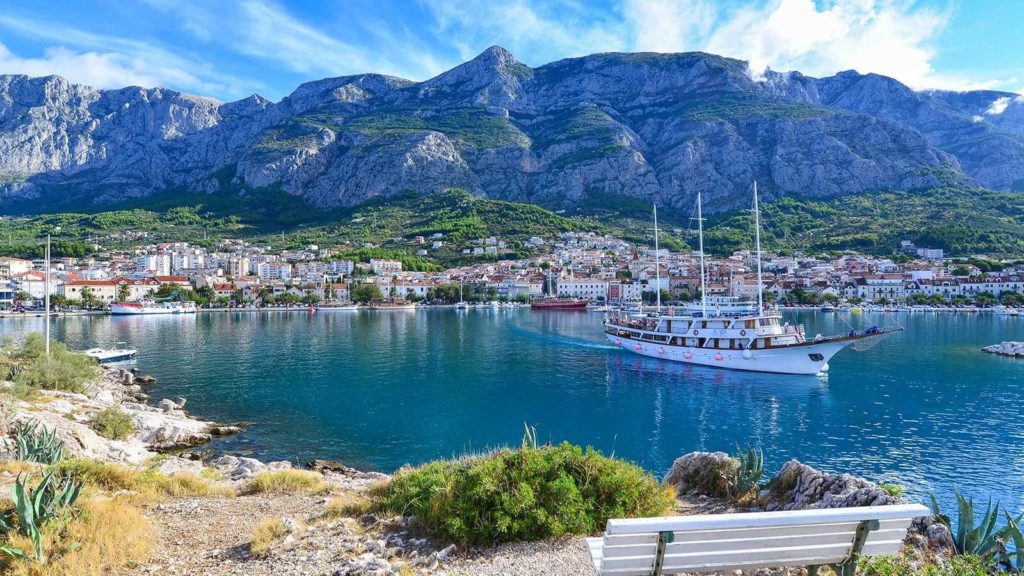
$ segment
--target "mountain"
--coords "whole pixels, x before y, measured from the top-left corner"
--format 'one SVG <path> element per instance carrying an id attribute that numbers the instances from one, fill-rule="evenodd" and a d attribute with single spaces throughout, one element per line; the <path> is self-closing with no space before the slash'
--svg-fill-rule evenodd
<path id="1" fill-rule="evenodd" d="M 665 54 L 598 54 L 530 68 L 498 46 L 423 83 L 371 73 L 307 82 L 276 104 L 257 95 L 229 104 L 163 89 L 96 90 L 55 77 L 0 76 L 0 212 L 39 211 L 115 205 L 150 196 L 243 195 L 259 190 L 284 191 L 319 209 L 358 205 L 371 199 L 460 187 L 480 196 L 560 207 L 603 202 L 616 195 L 657 201 L 688 213 L 699 189 L 711 213 L 747 206 L 751 180 L 758 179 L 765 198 L 825 199 L 866 192 L 980 186 L 1003 191 L 1024 191 L 1024 100 L 1013 94 L 988 91 L 959 93 L 914 91 L 892 78 L 846 71 L 828 78 L 770 72 L 755 80 L 744 62 L 703 53 Z"/>

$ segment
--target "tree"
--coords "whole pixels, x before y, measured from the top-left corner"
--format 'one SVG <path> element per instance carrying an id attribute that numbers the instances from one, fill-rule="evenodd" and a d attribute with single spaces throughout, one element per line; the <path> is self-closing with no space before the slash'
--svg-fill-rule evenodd
<path id="1" fill-rule="evenodd" d="M 15 300 L 23 302 L 33 300 L 32 296 L 27 292 L 23 290 L 17 290 L 15 293 Z"/>
<path id="2" fill-rule="evenodd" d="M 380 289 L 376 284 L 370 283 L 364 283 L 353 286 L 350 292 L 350 299 L 356 303 L 367 303 L 373 300 L 379 300 L 383 298 L 383 295 Z"/>
<path id="3" fill-rule="evenodd" d="M 239 288 L 233 291 L 231 298 L 236 304 L 241 304 L 244 299 L 244 294 L 243 290 Z"/>
<path id="4" fill-rule="evenodd" d="M 96 297 L 91 288 L 87 286 L 82 288 L 81 293 L 81 299 L 83 307 L 89 309 L 101 307 L 103 304 L 98 297 Z"/>
<path id="5" fill-rule="evenodd" d="M 969 269 L 964 266 L 956 266 L 951 272 L 952 276 L 965 277 L 970 275 Z"/>
<path id="6" fill-rule="evenodd" d="M 314 305 L 320 302 L 321 298 L 315 294 L 314 294 L 312 290 L 306 290 L 305 294 L 302 298 L 302 303 L 309 305 Z"/>
<path id="7" fill-rule="evenodd" d="M 196 290 L 196 295 L 203 299 L 208 303 L 214 301 L 216 298 L 216 292 L 210 285 L 206 284 Z"/>
<path id="8" fill-rule="evenodd" d="M 127 301 L 131 294 L 131 288 L 127 283 L 123 283 L 118 286 L 116 298 L 117 298 L 117 301 L 122 303 Z"/>

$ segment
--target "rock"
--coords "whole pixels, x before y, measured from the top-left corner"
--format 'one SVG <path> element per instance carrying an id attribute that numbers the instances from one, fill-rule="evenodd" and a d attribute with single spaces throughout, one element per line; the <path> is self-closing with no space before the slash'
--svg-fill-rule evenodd
<path id="1" fill-rule="evenodd" d="M 665 478 L 664 482 L 674 486 L 678 494 L 701 494 L 718 497 L 726 497 L 728 488 L 728 478 L 738 470 L 738 463 L 727 454 L 723 452 L 694 452 L 676 459 Z"/>
<path id="2" fill-rule="evenodd" d="M 202 462 L 183 458 L 175 456 L 173 456 L 160 463 L 157 469 L 161 473 L 168 476 L 172 476 L 182 473 L 187 473 L 201 475 L 203 468 Z"/>
<path id="3" fill-rule="evenodd" d="M 115 404 L 115 399 L 113 393 L 109 390 L 101 390 L 96 393 L 95 398 L 96 401 L 104 404 L 111 405 Z"/>
<path id="4" fill-rule="evenodd" d="M 457 550 L 456 546 L 453 544 L 436 553 L 436 559 L 443 561 L 449 559 Z"/>
<path id="5" fill-rule="evenodd" d="M 888 494 L 876 484 L 849 474 L 833 474 L 821 472 L 796 460 L 791 460 L 782 467 L 779 473 L 772 481 L 769 496 L 772 500 L 779 502 L 784 510 L 792 510 L 812 508 L 832 508 L 889 505 L 899 503 L 898 499 Z"/>
<path id="6" fill-rule="evenodd" d="M 182 409 L 185 407 L 187 400 L 185 397 L 180 397 L 179 395 L 174 401 L 178 407 L 178 408 Z"/>
<path id="7" fill-rule="evenodd" d="M 242 432 L 241 428 L 234 426 L 219 426 L 214 426 L 209 429 L 209 433 L 213 436 L 226 436 L 236 434 Z"/>
<path id="8" fill-rule="evenodd" d="M 327 472 L 332 472 L 344 474 L 357 471 L 339 462 L 331 460 L 323 460 L 317 459 L 306 463 L 306 467 L 314 471 L 322 473 Z"/>
<path id="9" fill-rule="evenodd" d="M 934 522 L 927 527 L 927 536 L 929 544 L 934 547 L 951 550 L 954 549 L 954 543 L 951 532 L 947 526 L 940 522 Z"/>
<path id="10" fill-rule="evenodd" d="M 178 405 L 174 402 L 168 399 L 163 399 L 158 403 L 158 407 L 165 412 L 169 412 L 179 409 Z"/>

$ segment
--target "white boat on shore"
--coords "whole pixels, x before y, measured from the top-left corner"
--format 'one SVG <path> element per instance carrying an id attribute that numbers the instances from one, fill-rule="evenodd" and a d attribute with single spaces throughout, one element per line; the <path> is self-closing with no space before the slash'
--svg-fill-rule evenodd
<path id="1" fill-rule="evenodd" d="M 137 353 L 137 349 L 115 349 L 93 348 L 82 352 L 86 355 L 95 358 L 101 364 L 107 363 L 122 362 L 134 360 Z"/>
<path id="2" fill-rule="evenodd" d="M 136 303 L 111 303 L 110 308 L 111 315 L 147 315 L 170 314 L 180 314 L 197 313 L 197 308 L 194 302 L 162 302 L 145 301 Z"/>
<path id="3" fill-rule="evenodd" d="M 784 323 L 776 308 L 764 305 L 762 298 L 763 289 L 759 290 L 757 301 L 743 301 L 736 298 L 707 296 L 703 248 L 703 224 L 700 193 L 697 194 L 697 211 L 702 297 L 699 302 L 686 304 L 679 312 L 670 307 L 665 315 L 661 313 L 660 298 L 655 313 L 613 316 L 604 321 L 606 338 L 616 346 L 636 354 L 678 362 L 738 370 L 790 374 L 817 374 L 827 372 L 829 359 L 848 345 L 864 351 L 898 328 L 885 330 L 874 326 L 862 332 L 852 330 L 845 334 L 807 338 L 803 326 Z M 763 286 L 756 182 L 754 188 L 754 206 L 758 285 Z M 655 211 L 655 238 L 658 231 Z"/>

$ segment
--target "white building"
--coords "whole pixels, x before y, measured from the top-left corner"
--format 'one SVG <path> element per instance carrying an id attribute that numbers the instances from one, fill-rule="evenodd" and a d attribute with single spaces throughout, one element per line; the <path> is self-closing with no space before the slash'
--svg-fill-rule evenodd
<path id="1" fill-rule="evenodd" d="M 608 282 L 604 280 L 587 278 L 585 279 L 562 279 L 558 281 L 556 289 L 558 297 L 585 299 L 591 301 L 605 301 L 608 297 Z"/>
<path id="2" fill-rule="evenodd" d="M 374 274 L 382 276 L 387 275 L 393 275 L 402 271 L 402 265 L 400 261 L 388 259 L 371 259 L 369 263 L 370 267 Z"/>
<path id="3" fill-rule="evenodd" d="M 271 280 L 278 280 L 287 281 L 292 278 L 292 265 L 286 262 L 264 262 L 257 265 L 257 274 L 261 282 L 267 282 Z"/>

